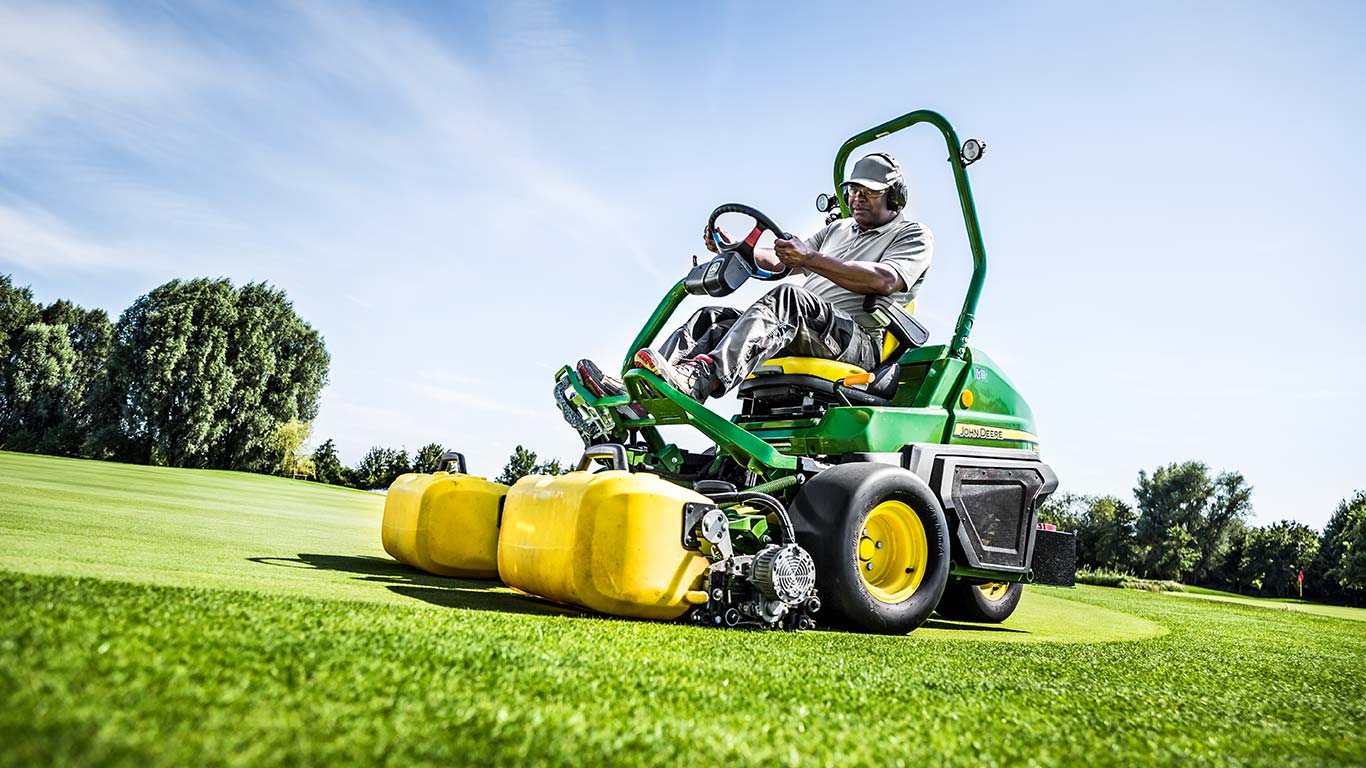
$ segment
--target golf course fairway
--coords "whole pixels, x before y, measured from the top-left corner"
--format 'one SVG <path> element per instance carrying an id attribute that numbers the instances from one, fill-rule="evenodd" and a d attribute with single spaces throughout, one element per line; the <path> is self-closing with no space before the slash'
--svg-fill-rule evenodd
<path id="1" fill-rule="evenodd" d="M 1261 606 L 1255 599 L 1205 600 L 1117 589 L 1028 587 L 1016 615 L 997 627 L 939 620 L 905 637 L 878 637 L 823 630 L 793 633 L 735 631 L 598 617 L 521 596 L 494 582 L 437 578 L 400 565 L 385 555 L 378 540 L 383 497 L 319 484 L 231 472 L 181 470 L 0 453 L 0 744 L 2 765 L 561 764 L 672 765 L 687 757 L 737 764 L 961 765 L 1182 764 L 1352 765 L 1366 763 L 1366 626 L 1350 608 L 1323 614 Z"/>

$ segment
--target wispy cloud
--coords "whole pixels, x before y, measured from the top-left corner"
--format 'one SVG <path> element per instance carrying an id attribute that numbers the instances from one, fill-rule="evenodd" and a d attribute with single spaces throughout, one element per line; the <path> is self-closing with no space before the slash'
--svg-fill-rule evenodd
<path id="1" fill-rule="evenodd" d="M 470 386 L 476 384 L 476 379 L 468 375 L 451 371 L 438 371 L 428 371 L 420 374 L 422 378 L 448 385 Z"/>
<path id="2" fill-rule="evenodd" d="M 217 262 L 217 252 L 256 254 L 270 264 L 286 253 L 303 263 L 368 259 L 381 247 L 392 257 L 429 265 L 458 240 L 478 250 L 527 248 L 545 231 L 579 248 L 595 248 L 602 232 L 615 230 L 635 213 L 550 159 L 535 108 L 502 97 L 508 74 L 477 66 L 411 19 L 388 11 L 339 3 L 268 7 L 278 44 L 264 61 L 258 51 L 217 44 L 209 55 L 171 22 L 121 16 L 99 8 L 20 5 L 0 9 L 0 120 L 0 153 L 40 159 L 50 182 L 78 191 L 79 206 L 48 214 L 75 230 L 83 210 L 103 214 L 108 248 L 140 240 L 144 250 L 164 253 L 179 263 Z M 492 30 L 496 49 L 535 57 L 542 96 L 570 103 L 587 98 L 579 44 L 558 20 L 555 5 L 536 2 L 498 8 Z M 119 163 L 73 154 L 46 134 L 54 121 L 116 153 Z M 476 210 L 493 196 L 521 195 L 518 210 L 484 210 L 485 226 L 473 230 L 454 212 Z M 652 274 L 659 270 L 644 250 L 626 244 L 627 253 Z M 114 262 L 89 259 L 58 262 L 72 268 L 98 269 Z M 525 226 L 528 208 L 538 212 L 535 233 Z M 31 211 L 17 208 L 10 218 L 25 218 Z"/>
<path id="3" fill-rule="evenodd" d="M 493 36 L 499 60 L 520 74 L 525 81 L 535 83 L 539 89 L 581 105 L 588 103 L 591 89 L 587 75 L 581 40 L 561 21 L 567 5 L 555 0 L 505 0 L 492 6 Z"/>
<path id="4" fill-rule="evenodd" d="M 528 417 L 535 417 L 544 413 L 545 409 L 533 410 L 518 404 L 506 402 L 472 393 L 466 390 L 423 383 L 414 383 L 411 388 L 416 392 L 438 402 L 457 405 L 484 411 Z"/>
<path id="5" fill-rule="evenodd" d="M 27 133 L 45 120 L 63 117 L 89 118 L 114 105 L 158 99 L 172 94 L 202 70 L 195 61 L 180 54 L 174 41 L 162 39 L 149 30 L 131 35 L 125 25 L 107 10 L 97 7 L 18 2 L 0 5 L 0 81 L 0 143 Z"/>
<path id="6" fill-rule="evenodd" d="M 90 242 L 72 231 L 60 220 L 44 211 L 29 207 L 16 208 L 0 203 L 0 263 L 14 264 L 40 273 L 58 269 L 117 269 L 128 265 L 124 253 L 118 250 Z"/>

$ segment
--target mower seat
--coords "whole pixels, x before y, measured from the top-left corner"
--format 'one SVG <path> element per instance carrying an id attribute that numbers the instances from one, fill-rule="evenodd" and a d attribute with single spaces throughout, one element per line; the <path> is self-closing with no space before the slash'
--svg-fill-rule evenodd
<path id="1" fill-rule="evenodd" d="M 862 368 L 848 363 L 820 358 L 790 356 L 770 358 L 757 368 L 748 378 L 764 375 L 801 375 L 812 376 L 830 381 L 839 381 L 848 376 L 867 372 Z M 880 363 L 885 363 L 890 360 L 902 350 L 903 345 L 892 333 L 884 332 L 882 349 L 879 359 Z M 916 303 L 913 299 L 903 307 L 905 313 L 914 316 Z"/>
<path id="2" fill-rule="evenodd" d="M 875 378 L 865 386 L 845 387 L 840 384 L 848 376 L 869 373 L 865 369 L 848 363 L 820 358 L 790 356 L 771 358 L 756 368 L 739 389 L 738 395 L 743 400 L 772 400 L 776 403 L 797 400 L 810 404 L 821 402 L 832 404 L 858 403 L 869 405 L 884 405 L 889 403 L 898 382 L 898 368 L 896 360 L 909 344 L 888 330 L 884 334 L 880 363 L 873 372 Z M 902 308 L 907 315 L 914 315 L 915 303 L 914 299 Z"/>

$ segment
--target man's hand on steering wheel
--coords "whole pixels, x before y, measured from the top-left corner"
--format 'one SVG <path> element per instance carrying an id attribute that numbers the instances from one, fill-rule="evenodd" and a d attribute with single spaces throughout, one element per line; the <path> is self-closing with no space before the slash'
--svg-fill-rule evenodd
<path id="1" fill-rule="evenodd" d="M 800 237 L 794 237 L 790 239 L 779 238 L 774 241 L 774 253 L 782 264 L 791 269 L 803 269 L 815 252 L 810 249 Z"/>
<path id="2" fill-rule="evenodd" d="M 705 248 L 714 254 L 719 254 L 719 250 L 713 239 L 713 228 L 710 224 L 704 227 L 703 237 Z M 715 232 L 720 235 L 721 240 L 725 243 L 730 243 L 731 239 L 725 231 L 719 227 L 715 227 Z"/>

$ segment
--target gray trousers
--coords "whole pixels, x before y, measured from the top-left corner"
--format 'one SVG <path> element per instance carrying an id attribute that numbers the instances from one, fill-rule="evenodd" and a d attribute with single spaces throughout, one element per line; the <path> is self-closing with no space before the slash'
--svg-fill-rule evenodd
<path id="1" fill-rule="evenodd" d="M 720 385 L 717 395 L 734 387 L 769 358 L 786 355 L 832 359 L 872 370 L 880 359 L 880 343 L 849 315 L 803 288 L 784 283 L 768 293 L 743 313 L 733 308 L 712 306 L 700 309 L 682 326 L 675 330 L 658 349 L 671 364 L 703 354 L 713 358 Z"/>

